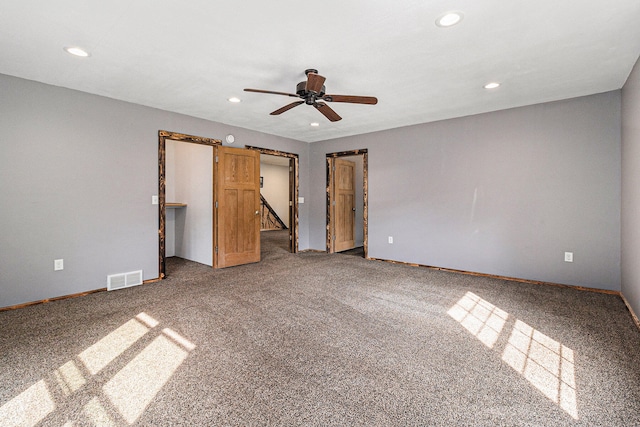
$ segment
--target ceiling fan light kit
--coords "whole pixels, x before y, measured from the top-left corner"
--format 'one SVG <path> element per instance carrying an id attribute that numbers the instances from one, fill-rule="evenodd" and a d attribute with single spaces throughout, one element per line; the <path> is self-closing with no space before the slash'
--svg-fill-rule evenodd
<path id="1" fill-rule="evenodd" d="M 323 101 L 330 102 L 338 102 L 373 105 L 377 104 L 377 98 L 369 96 L 339 95 L 332 95 L 326 94 L 326 88 L 324 84 L 326 78 L 318 74 L 317 69 L 308 69 L 304 71 L 308 79 L 297 84 L 295 94 L 290 93 L 256 89 L 245 88 L 244 91 L 251 92 L 271 94 L 300 98 L 303 100 L 293 102 L 278 109 L 270 113 L 272 115 L 279 115 L 299 105 L 303 104 L 312 105 L 328 119 L 333 122 L 338 121 L 342 119 L 336 112 Z"/>

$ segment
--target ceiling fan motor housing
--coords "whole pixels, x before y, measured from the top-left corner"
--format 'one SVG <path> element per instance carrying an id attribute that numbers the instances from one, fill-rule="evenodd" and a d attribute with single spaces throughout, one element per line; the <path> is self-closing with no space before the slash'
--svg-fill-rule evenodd
<path id="1" fill-rule="evenodd" d="M 306 87 L 307 83 L 306 81 L 301 81 L 303 82 L 298 83 L 296 88 L 296 92 L 299 96 L 303 98 L 307 98 L 311 93 L 306 91 Z M 317 97 L 321 97 L 325 94 L 326 88 L 323 84 L 321 91 L 319 92 L 321 93 L 316 94 Z"/>

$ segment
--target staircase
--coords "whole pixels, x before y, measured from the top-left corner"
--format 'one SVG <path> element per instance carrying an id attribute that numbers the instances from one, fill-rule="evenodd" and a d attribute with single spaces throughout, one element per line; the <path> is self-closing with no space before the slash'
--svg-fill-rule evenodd
<path id="1" fill-rule="evenodd" d="M 261 221 L 261 231 L 266 230 L 282 230 L 287 229 L 287 227 L 266 200 L 262 194 L 260 196 L 261 201 L 260 205 Z"/>

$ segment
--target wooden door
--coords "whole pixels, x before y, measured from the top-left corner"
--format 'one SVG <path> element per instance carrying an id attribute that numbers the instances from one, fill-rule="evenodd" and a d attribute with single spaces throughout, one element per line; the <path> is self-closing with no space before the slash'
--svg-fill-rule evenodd
<path id="1" fill-rule="evenodd" d="M 260 195 L 259 180 L 260 172 L 259 167 L 260 163 L 259 152 L 252 150 L 220 146 L 216 147 L 215 182 L 216 247 L 214 249 L 214 267 L 220 268 L 256 262 L 260 262 Z"/>
<path id="2" fill-rule="evenodd" d="M 334 229 L 334 240 L 333 245 L 335 253 L 355 248 L 355 163 L 351 161 L 336 158 L 334 161 L 334 213 L 333 217 Z"/>

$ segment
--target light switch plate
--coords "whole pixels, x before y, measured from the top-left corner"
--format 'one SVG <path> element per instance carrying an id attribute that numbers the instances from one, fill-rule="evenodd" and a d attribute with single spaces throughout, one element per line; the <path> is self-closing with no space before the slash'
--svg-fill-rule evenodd
<path id="1" fill-rule="evenodd" d="M 564 261 L 567 262 L 573 262 L 573 252 L 565 252 L 564 255 Z"/>
<path id="2" fill-rule="evenodd" d="M 304 204 L 304 197 L 298 197 L 298 203 L 300 204 Z"/>
<path id="3" fill-rule="evenodd" d="M 58 259 L 54 260 L 54 271 L 64 270 L 64 260 L 62 259 Z"/>
<path id="4" fill-rule="evenodd" d="M 157 195 L 153 195 L 152 198 L 152 205 L 158 205 L 159 201 L 159 200 Z"/>

